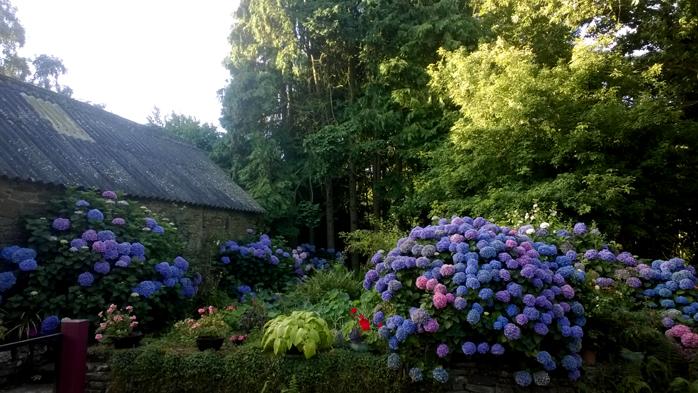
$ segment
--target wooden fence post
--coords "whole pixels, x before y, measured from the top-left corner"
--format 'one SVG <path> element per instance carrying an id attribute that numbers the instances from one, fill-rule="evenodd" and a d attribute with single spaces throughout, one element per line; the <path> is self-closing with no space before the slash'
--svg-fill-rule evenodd
<path id="1" fill-rule="evenodd" d="M 64 320 L 61 324 L 61 331 L 62 335 L 60 355 L 60 359 L 58 365 L 58 382 L 57 393 L 82 393 L 85 389 L 85 381 L 87 366 L 87 351 L 89 324 L 88 320 Z"/>

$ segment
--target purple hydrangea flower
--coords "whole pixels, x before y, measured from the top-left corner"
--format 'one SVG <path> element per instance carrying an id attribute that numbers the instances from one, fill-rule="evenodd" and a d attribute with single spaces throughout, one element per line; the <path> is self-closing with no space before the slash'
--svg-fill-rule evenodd
<path id="1" fill-rule="evenodd" d="M 53 220 L 52 226 L 53 228 L 59 231 L 64 231 L 69 229 L 71 224 L 70 220 L 66 218 L 57 218 Z"/>
<path id="2" fill-rule="evenodd" d="M 111 223 L 114 225 L 120 226 L 125 225 L 126 222 L 124 218 L 116 217 L 118 218 L 114 218 Z"/>
<path id="3" fill-rule="evenodd" d="M 426 321 L 426 322 L 423 327 L 426 332 L 433 333 L 437 332 L 439 329 L 439 325 L 437 320 L 435 319 L 431 319 L 431 318 Z"/>
<path id="4" fill-rule="evenodd" d="M 89 207 L 90 205 L 90 203 L 88 201 L 84 200 L 81 199 L 81 200 L 76 201 L 75 206 L 79 208 L 80 207 Z"/>
<path id="5" fill-rule="evenodd" d="M 508 323 L 504 328 L 504 334 L 506 338 L 513 341 L 519 339 L 521 336 L 521 331 L 518 326 L 515 325 L 511 323 Z"/>
<path id="6" fill-rule="evenodd" d="M 580 223 L 576 223 L 573 228 L 573 233 L 578 236 L 583 235 L 586 233 L 587 233 L 587 227 L 584 223 L 578 222 Z"/>
<path id="7" fill-rule="evenodd" d="M 104 261 L 99 261 L 101 262 L 96 262 L 93 267 L 94 271 L 101 274 L 105 274 L 109 273 L 110 269 L 110 265 L 109 263 Z"/>
<path id="8" fill-rule="evenodd" d="M 117 198 L 117 194 L 113 191 L 105 191 L 101 194 L 103 198 L 104 198 L 112 200 L 116 200 Z"/>
<path id="9" fill-rule="evenodd" d="M 436 351 L 437 355 L 439 358 L 443 358 L 447 356 L 449 352 L 449 348 L 446 344 L 442 343 L 437 346 Z"/>

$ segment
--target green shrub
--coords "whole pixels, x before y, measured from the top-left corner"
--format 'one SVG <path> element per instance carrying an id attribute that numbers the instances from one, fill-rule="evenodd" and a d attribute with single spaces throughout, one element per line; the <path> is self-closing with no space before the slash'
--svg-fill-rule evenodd
<path id="1" fill-rule="evenodd" d="M 288 315 L 281 315 L 266 323 L 264 336 L 262 340 L 262 345 L 265 350 L 272 350 L 277 355 L 282 354 L 294 348 L 303 353 L 306 359 L 315 356 L 318 350 L 329 348 L 333 340 L 332 335 L 326 321 L 313 312 L 303 311 L 295 311 Z"/>
<path id="2" fill-rule="evenodd" d="M 12 324 L 21 319 L 21 315 L 58 315 L 62 317 L 85 318 L 96 324 L 98 312 L 111 302 L 120 306 L 132 305 L 136 314 L 142 316 L 141 328 L 149 331 L 160 329 L 179 317 L 189 307 L 188 299 L 196 294 L 201 275 L 192 272 L 187 261 L 178 256 L 183 249 L 183 242 L 178 238 L 176 226 L 166 219 L 158 217 L 144 206 L 119 198 L 112 192 L 106 192 L 101 195 L 93 191 L 69 191 L 55 198 L 44 215 L 28 219 L 26 227 L 29 233 L 29 246 L 36 251 L 34 268 L 28 270 L 12 263 L 17 247 L 5 247 L 0 258 L 0 270 L 15 267 L 8 273 L 17 275 L 17 282 L 3 294 L 2 300 L 8 321 Z"/>
<path id="3" fill-rule="evenodd" d="M 110 362 L 112 373 L 109 391 L 113 393 L 143 392 L 156 393 L 186 392 L 191 393 L 220 393 L 233 391 L 246 392 L 279 392 L 285 387 L 296 386 L 300 392 L 327 393 L 370 393 L 415 391 L 414 386 L 408 387 L 403 375 L 385 368 L 386 357 L 340 349 L 321 353 L 310 359 L 294 357 L 279 357 L 263 352 L 255 345 L 225 348 L 217 352 L 208 351 L 200 352 L 193 347 L 188 349 L 149 345 L 138 349 L 113 351 Z M 426 386 L 425 391 L 438 391 Z M 296 383 L 291 383 L 295 377 Z"/>
<path id="4" fill-rule="evenodd" d="M 352 299 L 358 299 L 362 293 L 361 288 L 361 279 L 342 265 L 336 264 L 332 268 L 316 272 L 313 276 L 304 278 L 302 282 L 290 290 L 287 297 L 311 303 L 317 303 L 324 299 L 329 291 L 336 290 L 346 293 Z"/>

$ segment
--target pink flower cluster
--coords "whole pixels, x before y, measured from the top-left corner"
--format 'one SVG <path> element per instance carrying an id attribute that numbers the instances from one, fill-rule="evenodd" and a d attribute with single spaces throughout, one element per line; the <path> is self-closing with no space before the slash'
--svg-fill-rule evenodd
<path id="1" fill-rule="evenodd" d="M 422 290 L 433 291 L 434 293 L 432 300 L 434 305 L 437 309 L 441 309 L 445 308 L 455 300 L 455 296 L 453 293 L 449 293 L 447 287 L 439 282 L 437 279 L 428 279 L 423 276 L 419 276 L 416 280 L 415 286 Z M 441 270 L 444 271 L 444 267 L 448 266 L 452 268 L 454 267 L 451 265 L 443 265 Z"/>
<path id="2" fill-rule="evenodd" d="M 692 332 L 690 327 L 682 324 L 677 324 L 672 327 L 665 332 L 666 336 L 669 337 L 678 339 L 683 346 L 687 348 L 698 348 L 698 334 Z"/>

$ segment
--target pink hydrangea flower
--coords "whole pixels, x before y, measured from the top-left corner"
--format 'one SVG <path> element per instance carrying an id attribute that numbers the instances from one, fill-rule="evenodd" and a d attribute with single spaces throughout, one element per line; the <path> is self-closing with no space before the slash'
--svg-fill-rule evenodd
<path id="1" fill-rule="evenodd" d="M 691 333 L 691 329 L 687 326 L 682 324 L 677 324 L 665 332 L 665 335 L 669 337 L 681 338 L 683 336 L 689 333 Z"/>
<path id="2" fill-rule="evenodd" d="M 433 279 L 429 279 L 426 284 L 426 289 L 432 291 L 430 290 L 434 290 L 434 289 L 439 283 L 437 279 L 431 278 Z"/>
<path id="3" fill-rule="evenodd" d="M 445 296 L 449 304 L 453 303 L 455 299 L 455 295 L 451 293 L 446 293 Z"/>
<path id="4" fill-rule="evenodd" d="M 465 239 L 466 238 L 462 235 L 457 233 L 450 236 L 450 241 L 453 243 L 459 243 L 464 241 Z"/>
<path id="5" fill-rule="evenodd" d="M 681 338 L 681 343 L 684 347 L 691 348 L 698 348 L 698 334 L 690 332 L 689 333 L 685 333 Z"/>
<path id="6" fill-rule="evenodd" d="M 445 285 L 439 283 L 433 288 L 434 292 L 440 294 L 444 295 L 449 292 L 448 291 Z"/>
<path id="7" fill-rule="evenodd" d="M 438 309 L 442 309 L 446 307 L 448 305 L 448 301 L 446 296 L 440 293 L 435 293 L 433 296 L 433 302 L 434 306 Z"/>
<path id="8" fill-rule="evenodd" d="M 427 283 L 428 279 L 427 278 L 423 276 L 419 276 L 416 280 L 415 284 L 417 288 L 423 290 L 427 288 Z"/>
<path id="9" fill-rule="evenodd" d="M 443 277 L 448 277 L 453 275 L 455 272 L 455 268 L 453 265 L 449 264 L 445 264 L 441 266 L 440 271 L 441 275 L 445 276 Z"/>

